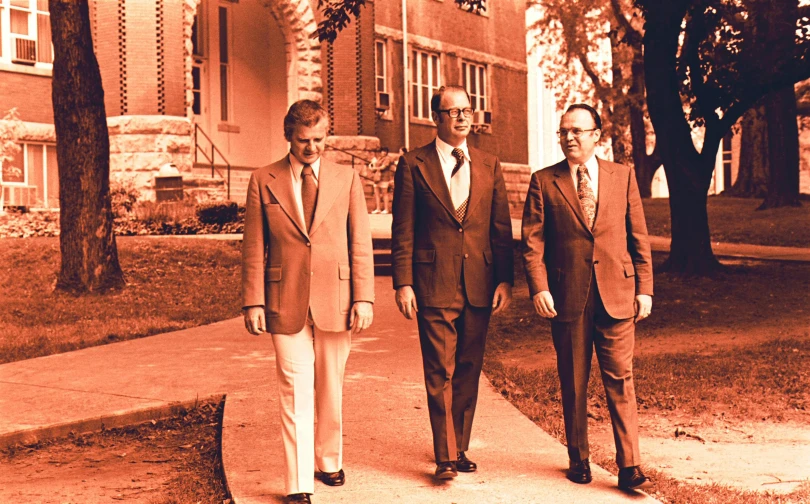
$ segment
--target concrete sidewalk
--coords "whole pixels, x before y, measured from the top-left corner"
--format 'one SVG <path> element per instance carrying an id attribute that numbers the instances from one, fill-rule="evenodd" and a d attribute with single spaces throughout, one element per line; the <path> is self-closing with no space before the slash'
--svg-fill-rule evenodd
<path id="1" fill-rule="evenodd" d="M 206 326 L 0 366 L 0 446 L 86 430 L 123 425 L 165 415 L 178 405 L 210 397 L 226 396 L 222 441 L 223 461 L 228 485 L 237 504 L 282 502 L 284 487 L 273 348 L 269 337 L 251 337 L 239 318 Z M 440 485 L 431 479 L 434 466 L 416 326 L 396 312 L 389 277 L 378 277 L 374 326 L 354 339 L 345 385 L 345 454 L 346 486 L 334 489 L 316 482 L 315 502 L 358 503 L 543 503 L 655 501 L 642 493 L 627 494 L 616 489 L 616 477 L 595 466 L 593 484 L 577 485 L 566 481 L 567 450 L 516 410 L 483 379 L 470 454 L 481 466 L 476 474 L 461 474 L 457 479 Z"/>

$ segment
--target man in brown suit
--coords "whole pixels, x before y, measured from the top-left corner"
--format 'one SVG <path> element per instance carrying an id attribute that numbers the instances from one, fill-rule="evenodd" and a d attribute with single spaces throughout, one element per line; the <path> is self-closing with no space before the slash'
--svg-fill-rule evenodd
<path id="1" fill-rule="evenodd" d="M 462 86 L 446 86 L 431 99 L 432 117 L 437 126 L 437 137 L 432 143 L 401 156 L 395 176 L 392 234 L 393 280 L 398 307 L 407 319 L 417 318 L 433 439 L 437 479 L 455 478 L 457 471 L 474 472 L 478 466 L 466 457 L 476 403 L 488 324 L 491 313 L 498 313 L 510 303 L 513 278 L 513 254 L 511 224 L 504 180 L 498 158 L 466 145 L 472 113 L 469 96 Z"/>
<path id="2" fill-rule="evenodd" d="M 312 476 L 317 464 L 322 482 L 334 486 L 343 485 L 345 478 L 342 463 L 342 387 L 345 367 L 351 344 L 351 333 L 366 329 L 372 323 L 374 292 L 373 252 L 365 200 L 360 178 L 353 169 L 333 164 L 321 158 L 328 129 L 327 113 L 317 102 L 302 100 L 292 105 L 284 121 L 285 138 L 290 142 L 290 154 L 273 164 L 259 169 L 252 174 L 248 188 L 243 246 L 242 295 L 246 328 L 253 334 L 270 331 L 275 348 L 285 457 L 287 470 L 286 485 L 289 502 L 309 502 L 314 489 Z"/>
<path id="3" fill-rule="evenodd" d="M 567 477 L 577 483 L 589 483 L 591 479 L 587 430 L 587 391 L 592 355 L 595 347 L 612 423 L 617 452 L 616 461 L 619 467 L 619 486 L 624 489 L 637 489 L 648 485 L 649 481 L 640 470 L 637 425 L 637 410 L 632 371 L 635 323 L 649 316 L 652 304 L 653 284 L 651 256 L 642 206 L 634 171 L 628 167 L 596 158 L 593 151 L 601 136 L 601 119 L 592 107 L 576 103 L 561 118 L 559 135 L 565 161 L 533 173 L 524 210 L 522 228 L 524 263 L 529 288 L 537 313 L 551 320 L 552 337 L 556 351 L 570 464 Z"/>

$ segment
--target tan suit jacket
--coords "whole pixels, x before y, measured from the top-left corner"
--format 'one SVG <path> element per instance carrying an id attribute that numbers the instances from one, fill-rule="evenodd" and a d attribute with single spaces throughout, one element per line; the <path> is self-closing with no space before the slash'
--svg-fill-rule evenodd
<path id="1" fill-rule="evenodd" d="M 460 224 L 456 218 L 453 205 L 434 142 L 401 156 L 395 175 L 392 233 L 393 288 L 412 285 L 420 306 L 444 308 L 450 306 L 456 294 L 462 274 L 469 304 L 478 307 L 491 306 L 495 287 L 502 282 L 513 283 L 513 254 L 511 222 L 505 185 L 498 158 L 470 146 L 470 196 L 465 218 Z"/>
<path id="2" fill-rule="evenodd" d="M 583 313 L 593 272 L 605 309 L 610 316 L 616 319 L 626 319 L 635 316 L 634 299 L 637 294 L 653 295 L 653 275 L 650 248 L 641 200 L 633 170 L 626 166 L 599 159 L 599 181 L 597 210 L 593 230 L 588 228 L 586 219 L 582 211 L 567 160 L 536 172 L 532 176 L 523 215 L 522 238 L 524 245 L 524 264 L 531 297 L 541 291 L 550 291 L 558 314 L 554 320 L 560 322 L 570 321 Z"/>
<path id="3" fill-rule="evenodd" d="M 258 169 L 252 174 L 248 188 L 243 246 L 242 297 L 243 306 L 265 306 L 268 332 L 293 335 L 304 327 L 309 309 L 316 326 L 322 330 L 335 332 L 349 330 L 349 314 L 352 303 L 359 301 L 374 302 L 374 277 L 372 244 L 365 199 L 360 178 L 353 169 L 331 163 L 321 157 L 317 202 L 311 230 L 307 232 L 293 193 L 289 158 L 285 157 L 274 164 Z"/>

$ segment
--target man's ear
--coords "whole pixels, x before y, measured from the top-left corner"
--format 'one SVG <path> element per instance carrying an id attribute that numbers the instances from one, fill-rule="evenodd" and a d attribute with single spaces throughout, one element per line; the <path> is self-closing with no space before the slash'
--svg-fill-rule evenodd
<path id="1" fill-rule="evenodd" d="M 439 124 L 441 121 L 441 115 L 438 113 L 432 110 L 431 115 L 434 122 L 434 123 Z"/>

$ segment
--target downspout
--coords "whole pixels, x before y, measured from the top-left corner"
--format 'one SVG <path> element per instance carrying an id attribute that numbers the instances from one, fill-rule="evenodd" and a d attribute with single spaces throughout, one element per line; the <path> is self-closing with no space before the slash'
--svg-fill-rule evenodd
<path id="1" fill-rule="evenodd" d="M 407 18 L 407 0 L 402 0 L 402 21 L 403 43 L 403 106 L 404 122 L 404 147 L 409 150 L 409 128 L 410 124 L 409 117 L 409 87 L 408 78 L 409 74 L 408 55 L 408 41 Z"/>

